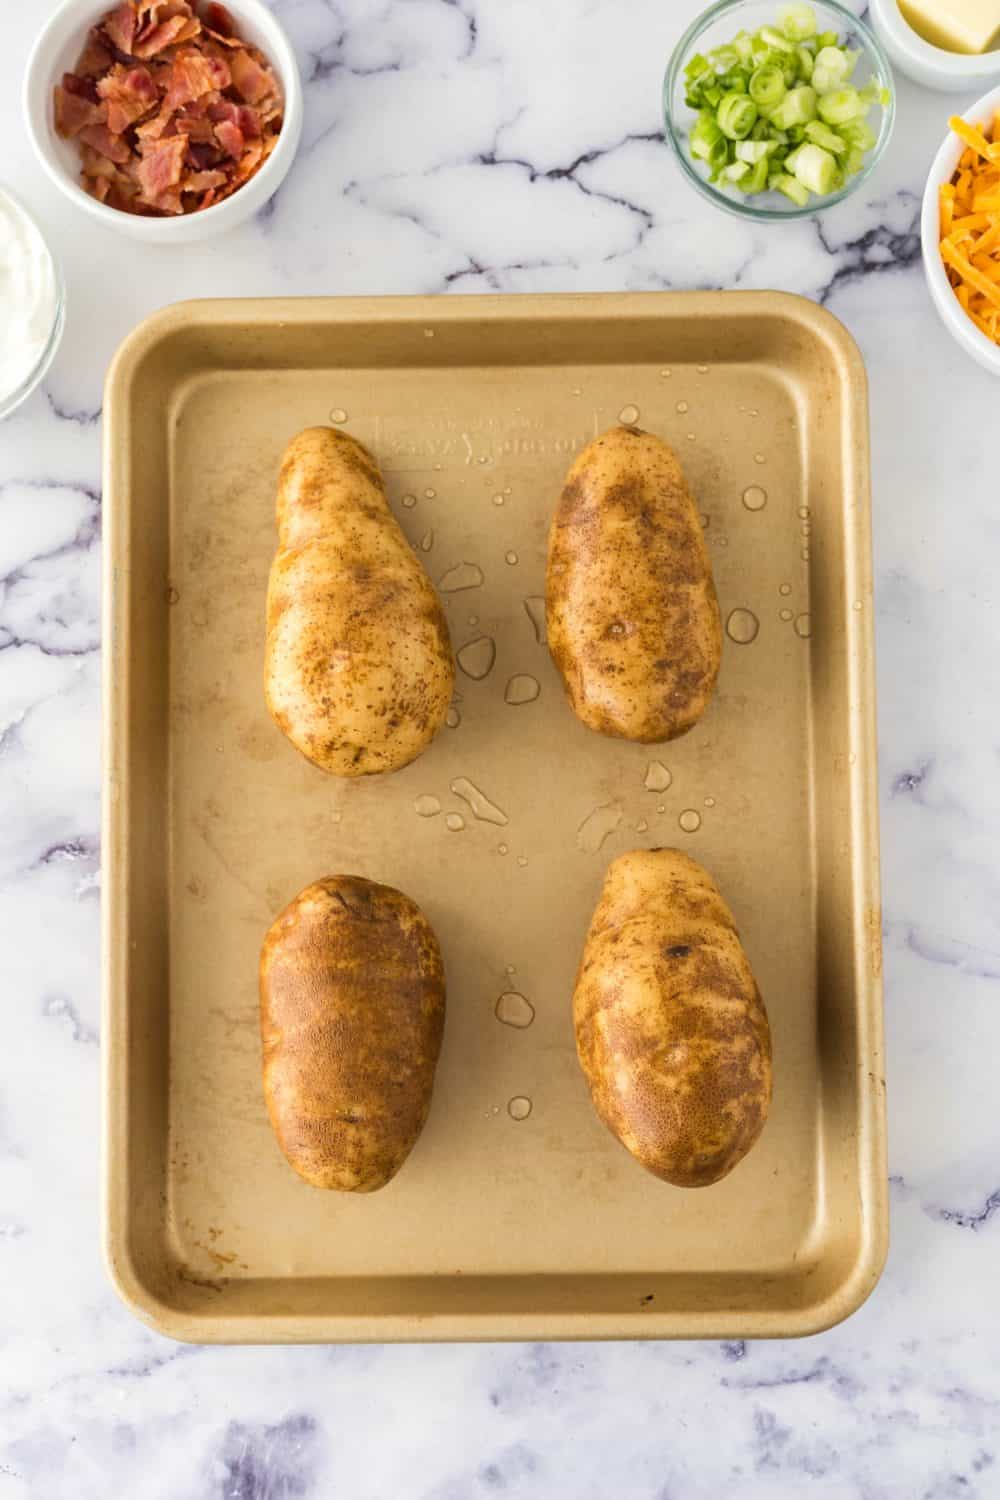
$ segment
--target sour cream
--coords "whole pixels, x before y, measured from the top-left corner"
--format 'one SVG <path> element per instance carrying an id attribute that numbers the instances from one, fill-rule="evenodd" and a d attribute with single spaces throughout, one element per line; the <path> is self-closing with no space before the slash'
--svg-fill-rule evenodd
<path id="1" fill-rule="evenodd" d="M 36 224 L 12 196 L 0 188 L 0 415 L 5 414 L 12 397 L 41 374 L 43 358 L 50 353 L 60 309 L 60 294 L 56 268 L 51 254 Z"/>

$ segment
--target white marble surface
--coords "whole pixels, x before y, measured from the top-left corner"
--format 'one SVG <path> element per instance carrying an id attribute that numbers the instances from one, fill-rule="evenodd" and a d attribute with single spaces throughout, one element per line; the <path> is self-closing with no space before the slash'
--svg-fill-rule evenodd
<path id="1" fill-rule="evenodd" d="M 660 65 L 697 4 L 690 0 L 276 0 L 297 45 L 306 82 L 307 120 L 301 159 L 271 208 L 231 237 L 181 253 L 143 249 L 91 225 L 38 177 L 20 121 L 18 96 L 26 49 L 51 0 L 4 2 L 0 59 L 0 172 L 37 213 L 64 257 L 70 302 L 66 341 L 43 390 L 0 429 L 0 945 L 6 1027 L 0 1075 L 0 1500 L 336 1500 L 464 1500 L 493 1493 L 558 1500 L 716 1500 L 719 1495 L 988 1500 L 1000 1494 L 1000 1123 L 996 1083 L 1000 1038 L 1000 727 L 993 548 L 1000 544 L 996 447 L 997 384 L 965 359 L 938 324 L 924 291 L 916 232 L 918 196 L 949 102 L 902 84 L 896 141 L 860 197 L 819 220 L 764 230 L 719 216 L 686 188 L 659 137 Z M 868 361 L 872 386 L 893 1241 L 887 1271 L 872 1300 L 842 1328 L 800 1344 L 199 1350 L 174 1346 L 138 1325 L 109 1290 L 97 1252 L 100 388 L 111 350 L 154 307 L 192 295 L 697 287 L 784 287 L 824 301 L 854 332 Z"/>

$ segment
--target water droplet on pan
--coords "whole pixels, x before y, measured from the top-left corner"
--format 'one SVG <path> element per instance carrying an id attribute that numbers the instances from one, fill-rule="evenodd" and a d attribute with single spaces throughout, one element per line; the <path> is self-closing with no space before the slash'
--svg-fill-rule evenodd
<path id="1" fill-rule="evenodd" d="M 446 726 L 450 728 L 457 728 L 461 722 L 461 717 L 459 709 L 452 705 L 448 710 L 445 719 Z"/>
<path id="2" fill-rule="evenodd" d="M 697 831 L 701 826 L 702 821 L 701 816 L 695 809 L 686 809 L 680 813 L 678 820 L 679 826 L 684 832 L 693 833 Z"/>
<path id="3" fill-rule="evenodd" d="M 647 820 L 643 818 L 638 821 L 636 825 L 636 831 L 642 833 L 647 831 L 649 826 Z"/>
<path id="4" fill-rule="evenodd" d="M 762 453 L 758 453 L 753 454 L 754 462 L 760 465 L 766 464 L 766 456 Z"/>
<path id="5" fill-rule="evenodd" d="M 528 865 L 528 858 L 523 855 L 517 855 L 516 862 L 519 867 L 524 868 Z"/>
<path id="6" fill-rule="evenodd" d="M 499 507 L 504 505 L 505 501 L 504 495 L 501 493 L 495 493 L 492 498 L 492 502 L 494 505 Z"/>
<path id="7" fill-rule="evenodd" d="M 793 616 L 792 610 L 787 608 L 782 608 L 779 613 L 779 616 L 782 621 L 787 623 L 792 620 Z"/>
<path id="8" fill-rule="evenodd" d="M 412 494 L 404 494 L 401 502 L 403 507 L 409 509 L 413 508 L 417 503 L 417 497 Z"/>
<path id="9" fill-rule="evenodd" d="M 417 796 L 414 802 L 414 808 L 417 814 L 422 817 L 433 817 L 440 813 L 441 809 L 440 800 L 435 796 L 428 793 Z"/>
<path id="10" fill-rule="evenodd" d="M 502 993 L 496 1003 L 494 1011 L 496 1017 L 502 1024 L 518 1029 L 527 1029 L 532 1023 L 535 1017 L 534 1007 L 528 999 L 518 992 L 510 991 Z"/>
<path id="11" fill-rule="evenodd" d="M 342 424 L 348 420 L 348 413 L 343 408 L 334 408 L 329 412 L 330 421 L 335 424 Z"/>
<path id="12" fill-rule="evenodd" d="M 546 632 L 546 613 L 545 600 L 543 596 L 528 596 L 524 601 L 524 606 L 535 632 L 536 643 L 545 644 L 547 639 Z"/>
<path id="13" fill-rule="evenodd" d="M 488 676 L 494 665 L 496 654 L 495 640 L 487 636 L 479 636 L 462 646 L 456 654 L 458 665 L 465 674 L 474 680 L 481 680 Z"/>
<path id="14" fill-rule="evenodd" d="M 810 508 L 807 506 L 802 506 L 798 508 L 797 514 L 800 520 L 808 520 L 810 516 Z"/>
<path id="15" fill-rule="evenodd" d="M 467 778 L 459 776 L 450 783 L 451 792 L 466 802 L 477 820 L 504 827 L 509 820 L 505 812 L 494 804 L 478 787 Z"/>
<path id="16" fill-rule="evenodd" d="M 745 508 L 753 512 L 760 511 L 767 505 L 767 492 L 762 487 L 754 485 L 745 489 L 742 497 Z"/>
<path id="17" fill-rule="evenodd" d="M 435 332 L 433 328 L 425 328 L 423 331 L 423 336 L 429 340 L 435 336 Z"/>
<path id="18" fill-rule="evenodd" d="M 792 588 L 791 584 L 785 582 L 780 585 L 779 592 L 782 596 L 786 596 L 790 595 Z"/>
<path id="19" fill-rule="evenodd" d="M 659 371 L 660 378 L 666 379 L 672 377 L 672 370 L 668 368 L 664 368 Z"/>
<path id="20" fill-rule="evenodd" d="M 756 638 L 759 631 L 759 620 L 753 612 L 744 608 L 738 608 L 731 611 L 726 622 L 726 631 L 728 635 L 735 643 L 744 645 L 749 644 Z"/>
<path id="21" fill-rule="evenodd" d="M 590 812 L 578 828 L 577 835 L 577 845 L 584 853 L 596 853 L 609 835 L 618 828 L 622 820 L 623 812 L 621 805 L 617 803 L 601 804 Z"/>
<path id="22" fill-rule="evenodd" d="M 811 619 L 809 613 L 802 613 L 795 618 L 794 627 L 796 634 L 802 638 L 808 638 L 811 634 Z"/>
<path id="23" fill-rule="evenodd" d="M 461 814 L 453 812 L 446 815 L 446 825 L 450 831 L 462 831 L 465 827 L 465 821 Z"/>
<path id="24" fill-rule="evenodd" d="M 509 846 L 505 843 L 500 843 L 497 847 L 497 852 L 502 856 L 506 856 L 509 851 Z"/>
<path id="25" fill-rule="evenodd" d="M 650 761 L 647 767 L 643 784 L 646 790 L 661 792 L 665 791 L 671 786 L 673 778 L 670 770 L 661 761 Z"/>
<path id="26" fill-rule="evenodd" d="M 419 544 L 422 551 L 426 553 L 432 549 L 434 541 L 434 534 L 433 530 L 428 530 L 421 539 Z"/>
<path id="27" fill-rule="evenodd" d="M 449 568 L 440 579 L 438 585 L 439 591 L 443 593 L 453 593 L 481 586 L 484 581 L 484 575 L 480 567 L 476 564 L 463 561 Z"/>
<path id="28" fill-rule="evenodd" d="M 639 408 L 634 404 L 629 404 L 623 406 L 618 415 L 619 422 L 625 425 L 632 425 L 638 422 L 640 415 Z"/>
<path id="29" fill-rule="evenodd" d="M 709 809 L 713 808 L 716 805 L 714 797 L 708 796 L 704 799 L 704 806 Z"/>
<path id="30" fill-rule="evenodd" d="M 708 373 L 709 366 L 705 365 L 697 365 L 696 369 L 698 373 L 703 375 Z"/>
<path id="31" fill-rule="evenodd" d="M 513 566 L 518 563 L 518 554 L 513 550 L 508 550 L 505 555 L 505 560 L 508 565 Z"/>
<path id="32" fill-rule="evenodd" d="M 516 1122 L 525 1120 L 530 1116 L 532 1109 L 532 1101 L 525 1096 L 515 1096 L 510 1099 L 507 1106 L 508 1113 Z"/>
<path id="33" fill-rule="evenodd" d="M 540 685 L 535 678 L 527 674 L 516 674 L 508 680 L 505 691 L 505 702 L 512 706 L 520 706 L 535 701 L 540 693 Z"/>
<path id="34" fill-rule="evenodd" d="M 677 401 L 675 410 L 682 415 L 687 413 L 689 410 L 689 404 L 685 401 Z"/>

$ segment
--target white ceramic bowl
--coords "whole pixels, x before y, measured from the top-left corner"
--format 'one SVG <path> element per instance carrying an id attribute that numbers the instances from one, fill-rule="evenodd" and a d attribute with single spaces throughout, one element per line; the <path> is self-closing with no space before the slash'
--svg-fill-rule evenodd
<path id="1" fill-rule="evenodd" d="M 915 82 L 932 89 L 944 92 L 955 92 L 974 89 L 1000 78 L 1000 48 L 978 55 L 953 53 L 926 42 L 904 19 L 896 0 L 869 0 L 869 20 L 896 67 Z"/>
<path id="2" fill-rule="evenodd" d="M 980 365 L 1000 377 L 1000 348 L 982 333 L 963 310 L 955 295 L 940 255 L 940 186 L 951 180 L 965 144 L 950 131 L 931 167 L 923 198 L 921 229 L 924 270 L 932 299 L 944 324 L 955 339 Z M 1000 86 L 961 112 L 969 122 L 977 124 L 992 119 L 993 112 L 1000 107 Z"/>
<path id="3" fill-rule="evenodd" d="M 233 0 L 230 9 L 242 35 L 262 51 L 276 71 L 283 90 L 285 111 L 278 143 L 260 170 L 230 197 L 206 209 L 185 215 L 156 218 L 129 214 L 99 202 L 85 191 L 79 181 L 80 162 L 76 142 L 59 138 L 54 127 L 53 90 L 65 72 L 73 70 L 89 29 L 113 8 L 112 0 L 65 0 L 40 32 L 31 53 L 25 76 L 23 102 L 28 132 L 43 168 L 66 196 L 95 220 L 132 238 L 159 244 L 184 244 L 202 240 L 236 227 L 260 209 L 280 185 L 292 164 L 301 136 L 303 112 L 302 85 L 293 51 L 284 29 L 261 0 Z"/>

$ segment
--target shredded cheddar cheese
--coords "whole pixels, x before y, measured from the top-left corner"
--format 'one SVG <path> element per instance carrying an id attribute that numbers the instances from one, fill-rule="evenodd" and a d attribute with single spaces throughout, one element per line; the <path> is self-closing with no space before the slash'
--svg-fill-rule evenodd
<path id="1" fill-rule="evenodd" d="M 952 178 L 940 191 L 940 253 L 959 304 L 983 334 L 1000 347 L 1000 111 L 981 129 L 956 116 L 949 121 L 951 130 L 966 144 Z"/>

